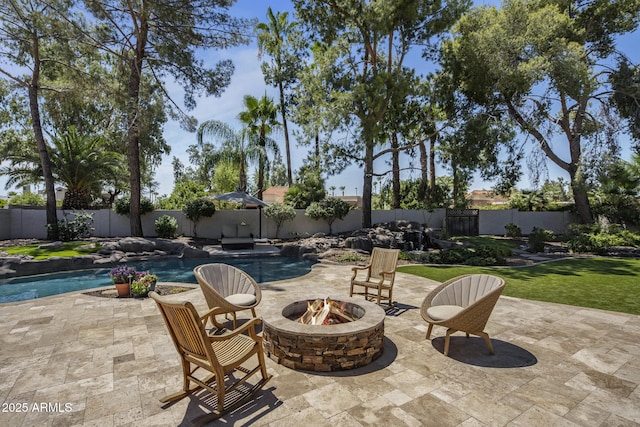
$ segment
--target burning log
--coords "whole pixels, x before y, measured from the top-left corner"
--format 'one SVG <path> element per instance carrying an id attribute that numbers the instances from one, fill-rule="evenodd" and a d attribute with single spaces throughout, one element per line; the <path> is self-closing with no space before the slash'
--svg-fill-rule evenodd
<path id="1" fill-rule="evenodd" d="M 298 320 L 301 323 L 313 325 L 327 325 L 351 322 L 357 319 L 342 306 L 336 302 L 327 298 L 323 299 L 317 299 L 308 303 L 307 309 Z"/>

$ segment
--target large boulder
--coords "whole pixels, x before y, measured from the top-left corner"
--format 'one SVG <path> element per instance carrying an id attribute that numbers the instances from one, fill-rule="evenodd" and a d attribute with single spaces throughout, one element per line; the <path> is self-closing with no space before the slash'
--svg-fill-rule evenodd
<path id="1" fill-rule="evenodd" d="M 162 251 L 168 254 L 179 254 L 183 252 L 183 250 L 186 246 L 183 242 L 166 239 L 158 239 L 154 239 L 153 241 L 155 244 L 155 249 Z"/>
<path id="2" fill-rule="evenodd" d="M 340 244 L 340 239 L 333 237 L 312 236 L 313 237 L 294 242 L 285 243 L 281 248 L 280 254 L 283 256 L 287 256 L 303 258 L 313 258 L 312 254 L 318 254 L 324 252 L 333 247 L 338 247 Z"/>
<path id="3" fill-rule="evenodd" d="M 182 258 L 208 258 L 211 254 L 207 251 L 203 250 L 193 247 L 189 246 L 185 246 L 180 256 Z"/>
<path id="4" fill-rule="evenodd" d="M 156 246 L 154 242 L 140 237 L 129 237 L 121 239 L 118 243 L 120 249 L 124 252 L 137 253 L 150 252 L 154 252 Z"/>
<path id="5" fill-rule="evenodd" d="M 372 253 L 373 245 L 371 238 L 367 236 L 353 236 L 345 239 L 344 246 L 348 248 L 364 251 L 368 253 Z"/>
<path id="6" fill-rule="evenodd" d="M 120 251 L 120 247 L 118 243 L 116 242 L 104 242 L 103 244 L 102 242 L 102 246 L 97 252 L 98 254 L 103 255 L 109 255 L 113 253 L 113 252 Z"/>
<path id="7" fill-rule="evenodd" d="M 345 239 L 345 247 L 371 252 L 373 247 L 393 248 L 397 247 L 397 243 L 402 237 L 402 232 L 395 232 L 383 227 L 377 227 L 375 228 L 365 229 L 354 231 L 351 235 Z"/>

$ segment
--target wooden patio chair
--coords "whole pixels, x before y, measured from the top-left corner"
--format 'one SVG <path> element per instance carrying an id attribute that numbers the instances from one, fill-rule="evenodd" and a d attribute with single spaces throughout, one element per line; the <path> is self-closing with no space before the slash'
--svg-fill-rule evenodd
<path id="1" fill-rule="evenodd" d="M 239 328 L 223 335 L 210 336 L 206 333 L 203 320 L 206 316 L 200 317 L 191 302 L 186 301 L 174 302 L 153 292 L 148 295 L 155 300 L 164 319 L 176 349 L 180 357 L 183 371 L 183 391 L 162 398 L 160 402 L 169 403 L 187 396 L 197 390 L 204 388 L 217 397 L 217 406 L 211 413 L 197 418 L 194 422 L 198 424 L 217 418 L 249 401 L 266 383 L 271 378 L 267 374 L 261 338 L 256 333 L 255 326 L 260 323 L 260 319 L 253 319 Z M 253 355 L 257 356 L 258 364 L 253 370 L 243 366 Z M 252 386 L 245 381 L 259 371 L 263 378 Z M 207 374 L 195 375 L 201 367 Z M 241 379 L 234 375 L 235 371 L 240 371 Z M 196 387 L 191 387 L 189 383 L 195 383 Z"/>
<path id="2" fill-rule="evenodd" d="M 443 283 L 431 292 L 424 300 L 421 307 L 421 314 L 424 320 L 429 323 L 426 339 L 429 339 L 434 325 L 439 325 L 447 328 L 445 340 L 444 355 L 448 356 L 450 335 L 458 331 L 465 332 L 467 337 L 471 334 L 484 338 L 490 353 L 495 354 L 489 336 L 484 329 L 494 307 L 505 286 L 504 279 L 495 276 L 480 274 L 474 274 L 455 277 Z"/>
<path id="3" fill-rule="evenodd" d="M 388 301 L 389 305 L 393 305 L 392 295 L 396 269 L 400 250 L 375 247 L 372 252 L 369 264 L 363 267 L 352 267 L 353 274 L 351 279 L 350 296 L 357 295 L 364 295 L 366 299 L 375 299 L 378 305 L 383 301 Z M 356 287 L 364 288 L 364 291 L 356 291 Z M 361 273 L 358 279 L 360 270 L 366 272 L 366 276 Z M 376 291 L 373 293 L 368 292 L 370 288 Z M 384 290 L 387 295 L 382 295 Z"/>
<path id="4" fill-rule="evenodd" d="M 223 325 L 217 322 L 215 315 L 232 313 L 233 318 L 233 329 L 237 328 L 236 311 L 250 310 L 254 319 L 256 316 L 255 307 L 261 302 L 261 291 L 259 286 L 252 277 L 243 271 L 228 264 L 216 263 L 199 265 L 194 268 L 194 274 L 199 284 L 210 309 L 217 309 L 210 312 L 210 320 L 215 327 L 222 329 Z"/>

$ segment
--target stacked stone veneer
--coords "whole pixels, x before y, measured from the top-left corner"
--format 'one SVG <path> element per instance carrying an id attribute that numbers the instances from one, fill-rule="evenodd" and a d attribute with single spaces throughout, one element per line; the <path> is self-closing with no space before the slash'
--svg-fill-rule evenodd
<path id="1" fill-rule="evenodd" d="M 288 319 L 286 308 L 299 303 L 306 305 L 306 300 L 286 303 L 267 310 L 263 315 L 263 339 L 265 352 L 271 359 L 284 366 L 298 370 L 322 371 L 326 372 L 352 369 L 369 364 L 382 354 L 384 341 L 384 322 L 385 312 L 378 305 L 362 300 L 355 301 L 351 298 L 340 297 L 331 299 L 344 301 L 356 305 L 356 315 L 361 314 L 360 318 L 352 322 L 333 325 L 306 325 Z"/>

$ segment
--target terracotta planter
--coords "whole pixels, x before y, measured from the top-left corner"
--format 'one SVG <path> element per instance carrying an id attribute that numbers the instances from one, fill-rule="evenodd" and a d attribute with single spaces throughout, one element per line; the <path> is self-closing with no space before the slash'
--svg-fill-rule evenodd
<path id="1" fill-rule="evenodd" d="M 116 287 L 118 294 L 119 297 L 128 296 L 130 295 L 130 284 L 128 283 L 115 283 L 114 286 Z"/>

